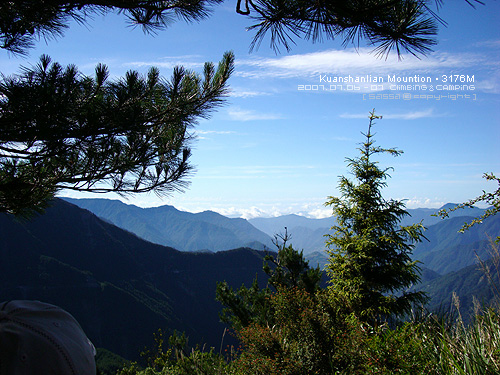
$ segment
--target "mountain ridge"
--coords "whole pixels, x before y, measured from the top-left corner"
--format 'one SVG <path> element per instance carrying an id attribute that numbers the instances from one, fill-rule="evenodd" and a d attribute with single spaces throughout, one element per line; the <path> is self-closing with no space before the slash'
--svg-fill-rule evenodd
<path id="1" fill-rule="evenodd" d="M 65 200 L 82 208 L 87 209 L 103 219 L 154 243 L 175 248 L 182 251 L 191 251 L 206 250 L 213 251 L 228 250 L 240 247 L 247 247 L 251 242 L 255 248 L 260 242 L 259 250 L 266 248 L 274 248 L 270 237 L 253 226 L 244 219 L 239 218 L 231 219 L 212 211 L 206 211 L 198 213 L 192 213 L 179 210 L 172 206 L 167 205 L 148 208 L 142 208 L 124 203 L 118 200 L 98 199 L 84 199 L 62 198 Z"/>
<path id="2" fill-rule="evenodd" d="M 152 343 L 152 334 L 160 327 L 168 334 L 174 330 L 187 333 L 191 344 L 204 343 L 216 349 L 220 344 L 225 327 L 219 320 L 218 315 L 222 307 L 215 299 L 215 282 L 226 280 L 231 287 L 250 286 L 256 276 L 263 287 L 268 278 L 262 270 L 263 259 L 266 253 L 247 248 L 241 248 L 214 253 L 186 252 L 148 242 L 134 234 L 102 220 L 89 211 L 62 200 L 55 200 L 43 215 L 36 216 L 31 221 L 17 220 L 6 214 L 0 214 L 0 300 L 19 299 L 38 299 L 61 306 L 75 316 L 96 346 L 103 347 L 130 359 L 136 359 L 143 347 Z M 433 304 L 437 305 L 456 290 L 467 305 L 472 299 L 469 293 L 474 285 L 484 288 L 476 265 L 468 269 L 463 269 L 440 276 L 433 270 L 423 269 L 423 287 L 433 293 Z M 446 289 L 441 292 L 439 285 Z M 467 278 L 467 283 L 460 281 Z"/>
<path id="3" fill-rule="evenodd" d="M 210 210 L 194 213 L 179 210 L 173 206 L 169 205 L 147 208 L 143 208 L 117 200 L 101 199 L 85 199 L 63 198 L 67 201 L 89 210 L 101 218 L 154 243 L 172 247 L 184 251 L 217 251 L 240 247 L 252 247 L 258 249 L 274 249 L 272 238 L 277 234 L 283 233 L 286 226 L 292 244 L 299 250 L 304 250 L 305 254 L 324 250 L 325 235 L 331 233 L 330 229 L 335 223 L 334 217 L 314 219 L 295 214 L 291 214 L 268 218 L 255 218 L 247 220 L 240 218 L 229 218 Z M 485 210 L 474 207 L 451 212 L 449 219 L 443 219 L 433 216 L 439 209 L 425 208 L 409 209 L 410 216 L 403 218 L 401 225 L 409 225 L 419 221 L 428 227 L 455 217 L 480 216 Z M 455 207 L 451 202 L 442 207 Z"/>

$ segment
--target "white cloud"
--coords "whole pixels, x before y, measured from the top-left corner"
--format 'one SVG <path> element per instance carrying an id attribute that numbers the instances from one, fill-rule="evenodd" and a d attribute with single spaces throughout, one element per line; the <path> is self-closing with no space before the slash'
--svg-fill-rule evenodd
<path id="1" fill-rule="evenodd" d="M 249 219 L 261 217 L 277 217 L 290 214 L 294 214 L 314 219 L 319 219 L 329 217 L 333 214 L 330 209 L 318 204 L 310 205 L 312 204 L 294 204 L 286 206 L 278 205 L 261 204 L 257 206 L 254 205 L 248 208 L 244 208 L 232 206 L 228 207 L 217 207 L 209 209 L 228 217 L 240 217 L 248 220 Z"/>
<path id="2" fill-rule="evenodd" d="M 418 197 L 414 197 L 409 199 L 402 198 L 398 198 L 398 200 L 404 200 L 407 209 L 426 208 L 439 208 L 443 206 L 443 205 L 447 203 L 442 200 L 438 198 Z"/>
<path id="3" fill-rule="evenodd" d="M 245 98 L 263 96 L 271 95 L 270 93 L 261 91 L 256 91 L 248 90 L 241 88 L 232 88 L 230 94 L 231 97 Z"/>
<path id="4" fill-rule="evenodd" d="M 227 208 L 214 208 L 213 211 L 217 212 L 222 215 L 229 217 L 238 217 L 246 219 L 250 219 L 258 217 L 264 217 L 269 216 L 265 212 L 258 208 L 254 206 L 253 207 L 247 208 L 225 207 Z"/>
<path id="5" fill-rule="evenodd" d="M 239 61 L 236 75 L 255 78 L 262 78 L 275 77 L 286 78 L 312 76 L 322 74 L 337 74 L 343 76 L 347 74 L 358 76 L 369 74 L 382 74 L 421 73 L 430 72 L 434 73 L 452 68 L 465 68 L 487 63 L 486 59 L 482 55 L 469 53 L 453 54 L 444 52 L 434 53 L 422 60 L 410 55 L 405 56 L 403 60 L 399 61 L 395 58 L 386 60 L 377 58 L 369 48 L 351 49 L 342 50 L 329 50 L 305 54 L 290 55 L 273 58 L 256 58 Z"/>
<path id="6" fill-rule="evenodd" d="M 238 107 L 234 107 L 228 110 L 227 112 L 231 120 L 236 121 L 244 121 L 267 120 L 275 120 L 281 119 L 285 118 L 280 114 L 268 113 L 261 113 L 251 110 L 245 110 Z"/>
<path id="7" fill-rule="evenodd" d="M 204 67 L 205 61 L 201 62 L 202 57 L 197 55 L 185 55 L 181 56 L 170 56 L 161 58 L 151 61 L 132 61 L 121 64 L 126 67 L 140 68 L 147 67 L 155 67 L 167 69 L 172 69 L 176 66 L 182 66 L 188 69 L 199 69 Z"/>
<path id="8" fill-rule="evenodd" d="M 477 47 L 483 47 L 497 49 L 495 48 L 500 48 L 500 39 L 494 39 L 490 40 L 487 40 L 475 43 L 474 46 Z"/>
<path id="9" fill-rule="evenodd" d="M 195 131 L 195 133 L 204 135 L 211 134 L 234 134 L 237 132 L 231 131 L 224 131 L 206 130 L 201 130 L 199 129 Z"/>
<path id="10" fill-rule="evenodd" d="M 319 219 L 327 218 L 332 216 L 332 208 L 320 207 L 309 211 L 308 211 L 306 216 L 310 218 Z"/>

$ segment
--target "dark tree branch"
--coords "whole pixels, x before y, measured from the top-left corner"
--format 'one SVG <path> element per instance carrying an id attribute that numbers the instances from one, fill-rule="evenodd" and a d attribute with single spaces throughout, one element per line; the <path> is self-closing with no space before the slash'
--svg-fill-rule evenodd
<path id="1" fill-rule="evenodd" d="M 154 68 L 144 77 L 135 72 L 128 72 L 124 78 L 114 82 L 108 81 L 105 67 L 97 66 L 95 78 L 82 76 L 73 66 L 64 68 L 44 55 L 36 66 L 23 69 L 21 76 L 5 77 L 0 83 L 0 151 L 0 211 L 18 213 L 30 207 L 40 206 L 60 189 L 127 194 L 153 191 L 160 195 L 183 189 L 187 184 L 185 179 L 193 169 L 189 163 L 191 137 L 189 130 L 199 118 L 208 118 L 213 109 L 221 105 L 228 92 L 227 82 L 234 68 L 234 56 L 227 52 L 216 70 L 213 64 L 206 64 L 203 77 L 181 68 L 176 68 L 170 81 L 160 79 L 158 70 Z M 21 196 L 32 196 L 32 199 L 20 199 Z"/>

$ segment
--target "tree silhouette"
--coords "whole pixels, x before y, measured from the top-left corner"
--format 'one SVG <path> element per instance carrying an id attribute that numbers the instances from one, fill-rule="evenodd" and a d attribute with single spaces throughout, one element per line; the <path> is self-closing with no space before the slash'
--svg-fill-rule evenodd
<path id="1" fill-rule="evenodd" d="M 438 23 L 445 23 L 437 14 L 437 10 L 442 4 L 444 0 L 364 0 L 348 1 L 342 0 L 320 1 L 296 0 L 236 0 L 236 12 L 256 22 L 248 28 L 256 33 L 250 48 L 257 47 L 269 33 L 271 47 L 278 51 L 281 45 L 289 50 L 297 37 L 319 41 L 326 39 L 341 38 L 346 45 L 364 40 L 375 46 L 377 54 L 384 56 L 394 50 L 399 55 L 405 51 L 416 55 L 427 54 L 436 42 L 435 37 L 438 31 Z M 189 22 L 201 20 L 209 16 L 214 6 L 221 4 L 224 0 L 194 0 L 190 1 L 176 0 L 159 1 L 103 0 L 73 1 L 56 0 L 44 1 L 21 0 L 13 2 L 1 2 L 0 7 L 0 47 L 15 53 L 23 53 L 39 38 L 48 39 L 62 35 L 71 20 L 83 23 L 96 14 L 105 14 L 111 12 L 121 12 L 132 25 L 141 27 L 147 32 L 154 32 L 167 27 L 178 18 Z M 478 0 L 465 0 L 472 6 L 484 3 Z"/>
<path id="2" fill-rule="evenodd" d="M 17 214 L 29 213 L 31 209 L 39 209 L 61 189 L 94 192 L 114 192 L 125 194 L 153 191 L 160 195 L 181 189 L 186 185 L 185 178 L 192 169 L 188 161 L 190 154 L 189 142 L 191 137 L 189 130 L 199 118 L 206 118 L 214 108 L 221 104 L 227 92 L 227 82 L 234 67 L 234 56 L 227 52 L 216 70 L 213 64 L 206 63 L 203 77 L 180 67 L 175 68 L 170 81 L 163 80 L 156 68 L 152 68 L 145 77 L 131 70 L 121 80 L 111 81 L 108 77 L 108 69 L 103 65 L 97 65 L 94 78 L 81 75 L 75 66 L 62 67 L 44 55 L 36 66 L 24 69 L 20 76 L 3 77 L 0 86 L 0 211 Z"/>

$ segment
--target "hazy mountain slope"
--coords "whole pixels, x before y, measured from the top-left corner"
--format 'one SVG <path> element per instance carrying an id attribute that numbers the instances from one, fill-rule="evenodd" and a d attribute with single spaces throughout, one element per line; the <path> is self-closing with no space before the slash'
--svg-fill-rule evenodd
<path id="1" fill-rule="evenodd" d="M 187 253 L 147 242 L 132 234 L 101 220 L 89 212 L 57 199 L 44 215 L 36 217 L 31 221 L 17 221 L 5 214 L 0 215 L 0 300 L 15 299 L 38 299 L 59 305 L 75 315 L 97 347 L 104 347 L 127 358 L 134 358 L 152 338 L 152 333 L 159 328 L 184 331 L 189 335 L 191 343 L 206 343 L 210 346 L 219 346 L 224 328 L 217 317 L 221 307 L 215 300 L 216 281 L 227 280 L 235 289 L 244 283 L 249 285 L 257 273 L 263 283 L 266 278 L 262 271 L 263 253 L 248 249 L 241 249 L 217 253 Z"/>
<path id="2" fill-rule="evenodd" d="M 490 245 L 488 236 L 495 237 L 500 234 L 500 216 L 497 215 L 484 220 L 482 224 L 474 226 L 463 233 L 458 232 L 464 222 L 468 222 L 473 219 L 470 217 L 458 217 L 445 220 L 428 228 L 425 232 L 425 236 L 429 239 L 418 244 L 413 252 L 413 258 L 422 261 L 425 266 L 434 270 L 439 273 L 443 274 L 461 269 L 470 265 L 476 263 L 476 253 L 483 259 L 489 258 L 488 250 Z"/>
<path id="3" fill-rule="evenodd" d="M 434 312 L 438 311 L 457 314 L 452 296 L 454 292 L 459 298 L 460 313 L 467 322 L 474 311 L 474 299 L 476 299 L 480 306 L 489 306 L 496 298 L 500 298 L 499 291 L 494 289 L 487 279 L 483 270 L 479 265 L 475 264 L 432 280 L 423 283 L 419 288 L 427 292 L 430 299 L 427 309 Z M 498 270 L 492 266 L 492 261 L 487 261 L 486 265 L 491 268 L 492 280 L 497 289 L 500 287 L 500 282 Z"/>
<path id="4" fill-rule="evenodd" d="M 330 217 L 322 219 L 314 219 L 292 214 L 288 215 L 284 215 L 276 217 L 266 218 L 255 218 L 247 220 L 258 229 L 270 236 L 274 236 L 274 234 L 284 232 L 284 228 L 287 227 L 289 232 L 293 233 L 295 228 L 299 227 L 311 229 L 312 231 L 325 228 L 329 229 L 335 222 L 334 218 Z"/>
<path id="5" fill-rule="evenodd" d="M 306 259 L 309 263 L 310 267 L 317 267 L 319 266 L 321 270 L 324 270 L 326 264 L 328 260 L 328 254 L 324 251 L 317 251 L 309 253 L 305 256 Z"/>
<path id="6" fill-rule="evenodd" d="M 428 227 L 439 223 L 444 221 L 440 217 L 434 216 L 439 210 L 444 209 L 448 209 L 453 208 L 457 204 L 449 203 L 438 209 L 434 208 L 426 208 L 408 209 L 410 216 L 404 217 L 401 223 L 403 226 L 421 222 L 422 222 L 424 226 Z M 477 217 L 483 214 L 485 210 L 475 207 L 469 207 L 452 212 L 449 214 L 449 218 L 463 217 L 468 216 Z"/>
<path id="7" fill-rule="evenodd" d="M 288 232 L 291 238 L 290 242 L 296 250 L 303 250 L 305 254 L 309 254 L 316 251 L 323 251 L 326 249 L 325 242 L 325 234 L 330 233 L 330 231 L 326 228 L 312 229 L 305 227 L 292 227 L 294 228 L 289 228 Z"/>
<path id="8" fill-rule="evenodd" d="M 335 224 L 335 219 L 332 217 L 321 219 L 314 219 L 296 215 L 284 215 L 278 217 L 249 219 L 249 222 L 257 228 L 271 236 L 284 231 L 284 227 L 287 227 L 289 233 L 292 237 L 292 242 L 298 249 L 303 249 L 306 254 L 316 251 L 324 250 L 325 234 L 333 233 L 330 228 Z M 444 222 L 441 218 L 433 216 L 439 209 L 428 208 L 408 209 L 410 216 L 404 217 L 401 222 L 401 225 L 408 225 L 421 222 L 427 227 Z M 460 210 L 450 213 L 450 218 L 469 216 L 477 217 L 482 214 L 485 210 L 473 207 Z M 441 208 L 450 208 L 456 206 L 453 204 L 447 204 Z"/>
<path id="9" fill-rule="evenodd" d="M 450 218 L 445 220 L 432 216 L 438 209 L 424 209 L 407 210 L 413 216 L 404 218 L 401 225 L 407 225 L 422 221 L 427 227 L 425 234 L 429 240 L 418 244 L 413 253 L 413 258 L 422 261 L 426 267 L 442 274 L 460 269 L 474 263 L 476 258 L 475 253 L 482 257 L 488 257 L 488 235 L 495 237 L 500 231 L 500 217 L 485 220 L 483 224 L 472 228 L 464 234 L 457 233 L 463 223 L 468 222 L 474 217 L 481 215 L 485 210 L 474 208 L 470 208 L 457 211 L 450 214 Z M 286 226 L 291 237 L 291 242 L 296 249 L 303 250 L 306 257 L 311 260 L 311 264 L 323 266 L 326 261 L 326 256 L 323 252 L 325 248 L 325 234 L 332 234 L 331 227 L 321 227 L 327 223 L 331 225 L 335 224 L 332 218 L 317 220 L 295 215 L 287 215 L 274 218 L 261 218 L 248 220 L 264 231 L 276 230 L 280 225 L 283 229 Z M 449 208 L 455 205 L 447 204 L 443 208 Z M 468 213 L 475 216 L 460 216 Z"/>
<path id="10" fill-rule="evenodd" d="M 213 251 L 227 250 L 247 246 L 251 243 L 255 246 L 261 242 L 260 248 L 264 247 L 273 248 L 271 238 L 251 225 L 248 221 L 238 218 L 231 219 L 217 213 L 208 211 L 196 214 L 180 211 L 169 205 L 149 208 L 142 208 L 125 204 L 119 200 L 97 199 L 77 199 L 63 198 L 68 201 L 92 212 L 98 216 L 149 241 L 159 244 L 173 247 L 179 250 L 186 251 L 208 250 Z"/>

